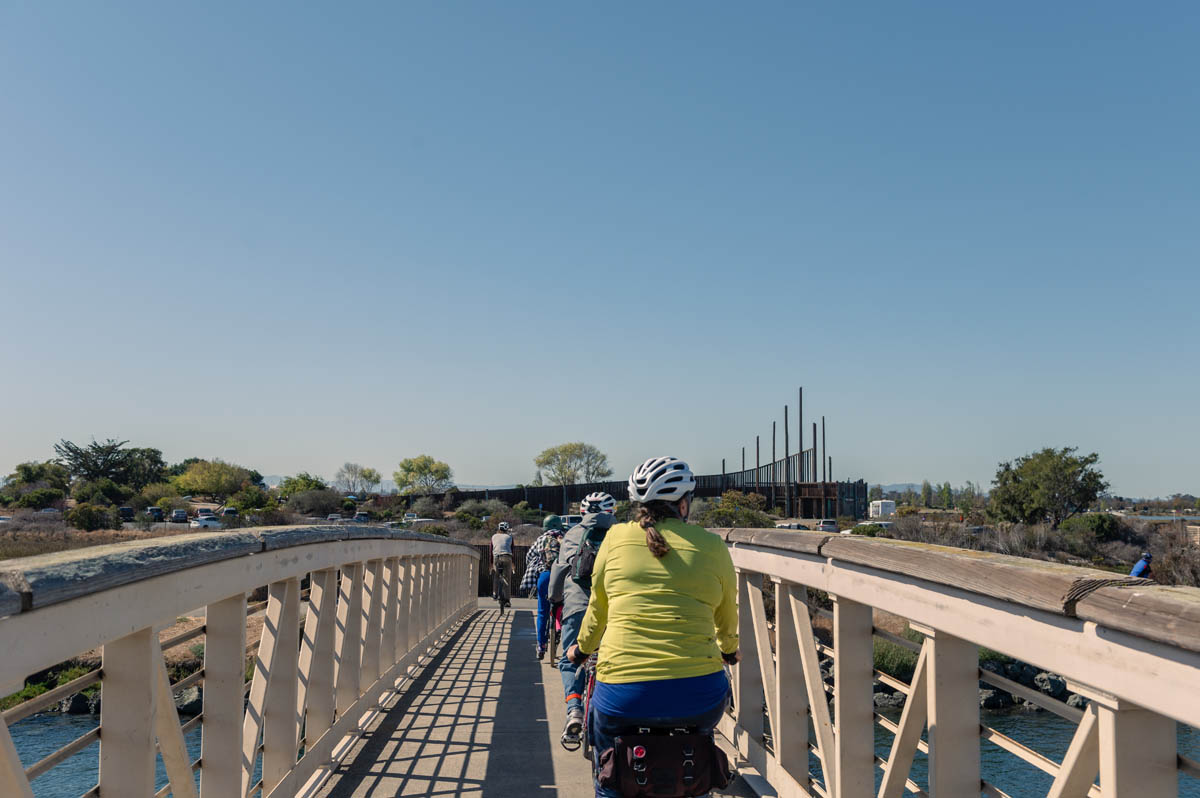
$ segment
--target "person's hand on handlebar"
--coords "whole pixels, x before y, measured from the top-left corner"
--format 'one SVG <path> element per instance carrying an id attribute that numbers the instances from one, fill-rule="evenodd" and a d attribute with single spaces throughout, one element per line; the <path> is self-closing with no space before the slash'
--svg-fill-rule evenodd
<path id="1" fill-rule="evenodd" d="M 581 651 L 578 644 L 573 644 L 566 653 L 566 657 L 573 665 L 580 665 L 586 662 L 589 655 Z"/>
<path id="2" fill-rule="evenodd" d="M 740 661 L 740 650 L 736 650 L 730 654 L 722 653 L 721 655 L 724 662 L 729 665 L 737 665 Z"/>

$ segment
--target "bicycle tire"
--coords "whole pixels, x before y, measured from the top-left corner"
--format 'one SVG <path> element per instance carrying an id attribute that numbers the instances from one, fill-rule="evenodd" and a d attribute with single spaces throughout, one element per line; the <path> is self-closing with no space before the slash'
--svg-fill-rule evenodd
<path id="1" fill-rule="evenodd" d="M 584 715 L 580 751 L 591 767 L 594 780 L 596 767 L 592 753 L 590 719 L 591 699 L 595 683 L 595 667 L 598 656 L 594 653 L 588 657 L 584 666 L 586 675 L 583 699 L 583 709 Z"/>

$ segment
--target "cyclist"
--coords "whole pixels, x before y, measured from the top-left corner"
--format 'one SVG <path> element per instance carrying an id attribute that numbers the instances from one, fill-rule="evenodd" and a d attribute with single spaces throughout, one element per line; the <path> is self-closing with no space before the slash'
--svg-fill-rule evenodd
<path id="1" fill-rule="evenodd" d="M 558 664 L 563 684 L 567 715 L 565 726 L 560 741 L 565 748 L 572 750 L 578 748 L 583 725 L 583 710 L 582 695 L 584 687 L 585 673 L 583 668 L 567 659 L 565 653 L 575 642 L 589 599 L 592 558 L 612 524 L 616 502 L 611 495 L 601 492 L 594 492 L 585 497 L 580 508 L 584 519 L 565 534 L 557 561 L 551 571 L 548 596 L 553 605 L 562 605 L 561 637 L 563 654 Z M 581 549 L 587 556 L 580 559 Z"/>
<path id="2" fill-rule="evenodd" d="M 614 747 L 614 738 L 632 727 L 692 728 L 709 739 L 727 703 L 730 687 L 723 665 L 738 661 L 736 581 L 731 558 L 722 540 L 701 527 L 686 523 L 697 481 L 686 463 L 674 457 L 656 457 L 641 464 L 629 478 L 629 498 L 636 503 L 636 521 L 615 525 L 608 533 L 594 565 L 592 595 L 575 644 L 569 653 L 571 661 L 583 661 L 589 653 L 600 649 L 588 728 L 598 766 L 603 752 Z M 596 783 L 596 796 L 620 796 L 620 792 Z"/>
<path id="3" fill-rule="evenodd" d="M 563 525 L 560 516 L 550 514 L 543 521 L 543 534 L 537 538 L 527 553 L 524 575 L 518 593 L 532 596 L 535 590 L 538 599 L 536 655 L 539 660 L 544 657 L 548 642 L 548 619 L 551 613 L 551 608 L 548 596 L 548 586 L 550 579 L 550 570 L 558 555 L 563 534 Z"/>
<path id="4" fill-rule="evenodd" d="M 507 522 L 499 522 L 498 530 L 492 537 L 491 541 L 492 569 L 496 584 L 496 596 L 502 610 L 510 606 L 510 600 L 509 595 L 513 570 L 512 554 L 513 550 L 513 539 Z"/>

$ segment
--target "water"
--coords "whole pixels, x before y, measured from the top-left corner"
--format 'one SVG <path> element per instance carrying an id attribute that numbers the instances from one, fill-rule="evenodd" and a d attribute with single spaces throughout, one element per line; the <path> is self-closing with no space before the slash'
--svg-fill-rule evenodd
<path id="1" fill-rule="evenodd" d="M 984 713 L 983 723 L 1057 762 L 1062 760 L 1076 728 L 1074 724 L 1049 713 L 998 714 Z M 18 752 L 27 767 L 95 727 L 99 716 L 45 714 L 32 717 L 15 724 L 11 731 Z M 990 743 L 981 743 L 981 765 L 983 778 L 1016 798 L 1046 794 L 1053 780 L 1048 775 Z M 32 786 L 36 798 L 77 798 L 96 784 L 98 776 L 98 746 L 97 742 L 34 781 Z M 1179 726 L 1179 752 L 1195 759 L 1200 758 L 1200 732 L 1190 727 Z M 909 777 L 927 791 L 927 758 L 918 751 Z M 1182 798 L 1200 798 L 1200 781 L 1180 774 L 1178 795 Z M 875 739 L 877 755 L 887 759 L 893 739 L 889 732 L 877 725 Z M 200 728 L 195 728 L 187 736 L 186 740 L 191 760 L 200 755 Z M 166 774 L 159 759 L 157 787 L 166 784 Z M 889 719 L 899 722 L 899 712 L 886 712 Z M 819 772 L 819 761 L 813 757 L 813 772 Z M 882 774 L 877 771 L 877 786 Z"/>
<path id="2" fill-rule="evenodd" d="M 99 715 L 71 715 L 48 713 L 30 717 L 17 723 L 10 729 L 14 744 L 23 764 L 28 767 L 96 727 L 99 722 Z M 97 784 L 99 745 L 98 741 L 31 782 L 35 798 L 77 798 Z M 190 759 L 194 761 L 200 756 L 201 742 L 201 730 L 196 726 L 185 737 Z M 157 762 L 156 788 L 167 784 L 167 777 L 160 757 Z"/>

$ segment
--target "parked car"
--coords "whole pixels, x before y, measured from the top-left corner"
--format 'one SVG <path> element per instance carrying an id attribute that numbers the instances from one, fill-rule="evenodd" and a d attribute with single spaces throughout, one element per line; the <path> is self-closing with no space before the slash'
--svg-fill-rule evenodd
<path id="1" fill-rule="evenodd" d="M 356 522 L 362 523 L 366 523 L 370 521 L 370 517 L 368 512 L 364 511 L 357 511 L 352 520 Z"/>
<path id="2" fill-rule="evenodd" d="M 804 524 L 797 522 L 781 522 L 775 524 L 775 528 L 779 529 L 802 530 L 810 530 L 810 527 Z"/>
<path id="3" fill-rule="evenodd" d="M 170 523 L 188 523 L 188 515 L 186 510 L 182 509 L 176 509 L 172 510 L 168 519 Z"/>
<path id="4" fill-rule="evenodd" d="M 582 522 L 584 516 L 577 514 L 573 514 L 571 515 L 567 515 L 561 516 L 562 521 L 565 529 L 569 529 Z"/>
<path id="5" fill-rule="evenodd" d="M 11 521 L 13 519 L 9 516 L 0 516 L 0 523 L 7 523 Z"/>
<path id="6" fill-rule="evenodd" d="M 165 514 L 162 508 L 155 506 L 150 506 L 145 511 L 145 515 L 149 516 L 153 522 L 163 522 L 164 520 Z"/>
<path id="7" fill-rule="evenodd" d="M 220 514 L 223 516 L 238 516 L 239 512 L 237 508 L 233 507 L 225 507 Z"/>
<path id="8" fill-rule="evenodd" d="M 208 516 L 215 516 L 214 510 L 210 508 L 198 508 L 195 512 L 195 516 L 198 518 Z"/>
<path id="9" fill-rule="evenodd" d="M 38 511 L 38 513 L 47 514 L 60 514 L 61 511 L 55 508 L 45 508 Z"/>
<path id="10" fill-rule="evenodd" d="M 189 523 L 190 528 L 201 528 L 205 529 L 216 528 L 221 528 L 221 521 L 214 515 L 206 515 L 202 516 L 198 516 Z"/>
<path id="11" fill-rule="evenodd" d="M 403 518 L 403 522 L 409 522 L 414 521 L 418 519 L 418 514 L 414 512 L 405 512 Z"/>
<path id="12" fill-rule="evenodd" d="M 830 519 L 822 519 L 816 527 L 816 531 L 825 532 L 838 532 L 839 530 L 836 520 Z"/>
<path id="13" fill-rule="evenodd" d="M 326 520 L 333 522 L 339 522 L 343 520 L 342 516 L 336 513 L 332 513 L 327 516 Z"/>
<path id="14" fill-rule="evenodd" d="M 135 511 L 132 507 L 126 506 L 118 507 L 119 514 L 122 521 L 133 521 L 135 518 Z"/>

